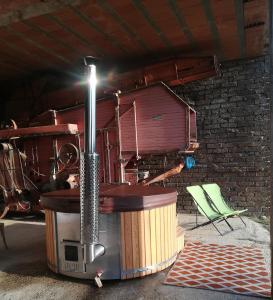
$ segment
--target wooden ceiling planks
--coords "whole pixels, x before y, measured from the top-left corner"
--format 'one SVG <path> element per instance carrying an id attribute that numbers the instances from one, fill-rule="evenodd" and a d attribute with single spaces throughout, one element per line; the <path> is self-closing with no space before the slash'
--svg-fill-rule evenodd
<path id="1" fill-rule="evenodd" d="M 237 1 L 223 0 L 219 1 L 215 0 L 210 0 L 211 8 L 214 18 L 215 26 L 217 27 L 219 43 L 221 46 L 221 51 L 223 55 L 227 60 L 234 59 L 240 57 L 240 37 L 238 31 L 236 12 L 237 7 L 233 4 L 242 2 L 241 1 Z"/>
<path id="2" fill-rule="evenodd" d="M 196 40 L 193 35 L 185 19 L 184 14 L 181 9 L 180 9 L 176 0 L 168 0 L 168 2 L 169 8 L 173 15 L 173 18 L 175 18 L 181 30 L 184 34 L 184 35 L 187 39 L 190 46 L 190 50 L 195 51 L 199 48 L 198 47 Z"/>
<path id="3" fill-rule="evenodd" d="M 8 25 L 0 28 L 0 61 L 1 65 L 0 74 L 5 74 L 5 69 L 8 78 L 13 72 L 17 75 L 41 69 L 66 69 L 72 67 L 83 55 L 93 55 L 112 61 L 126 59 L 142 60 L 159 60 L 167 56 L 182 54 L 190 56 L 195 55 L 208 55 L 217 54 L 220 60 L 226 60 L 257 56 L 264 53 L 268 40 L 268 0 L 194 0 L 188 1 L 166 0 L 98 0 L 94 1 L 72 0 L 66 0 L 43 2 L 32 0 L 11 0 L 8 5 L 4 7 L 0 5 L 0 24 Z M 22 22 L 13 22 L 20 19 Z"/>
<path id="4" fill-rule="evenodd" d="M 59 1 L 51 0 L 6 0 L 0 2 L 0 26 L 6 26 L 10 24 L 39 16 L 46 14 L 49 14 L 61 9 L 67 5 L 77 6 L 89 0 L 57 0 Z"/>
<path id="5" fill-rule="evenodd" d="M 64 24 L 56 17 L 52 15 L 46 15 L 31 19 L 35 26 L 39 26 L 48 32 L 55 40 L 55 42 L 61 41 L 65 43 L 68 47 L 75 57 L 75 60 L 82 55 L 91 55 L 96 56 L 97 52 L 89 45 L 89 41 L 85 40 L 72 29 L 71 29 Z"/>
<path id="6" fill-rule="evenodd" d="M 193 37 L 195 40 L 199 50 L 200 55 L 215 54 L 212 39 L 211 32 L 208 23 L 208 21 L 203 8 L 201 4 L 200 0 L 194 0 L 190 1 L 177 1 L 177 5 L 183 13 L 185 21 L 188 25 Z"/>
<path id="7" fill-rule="evenodd" d="M 107 38 L 112 45 L 119 50 L 119 57 L 129 56 L 141 52 L 143 53 L 143 49 L 134 38 L 128 34 L 120 24 L 117 16 L 111 8 L 108 2 L 104 1 L 97 1 L 96 3 L 92 4 L 89 3 L 83 7 L 80 7 L 85 14 L 96 26 L 98 31 L 103 38 Z"/>
<path id="8" fill-rule="evenodd" d="M 180 26 L 178 22 L 170 8 L 169 3 L 165 0 L 159 0 L 155 1 L 145 1 L 145 7 L 148 14 L 153 22 L 157 23 L 158 30 L 158 34 L 162 34 L 166 38 L 167 36 L 170 46 L 171 44 L 171 52 L 175 54 L 179 50 L 181 55 L 181 51 L 185 52 L 189 52 L 192 47 Z M 172 28 L 172 30 L 168 29 Z"/>
<path id="9" fill-rule="evenodd" d="M 122 1 L 109 0 L 110 5 L 120 14 L 123 18 L 138 34 L 147 46 L 152 50 L 151 54 L 153 51 L 156 56 L 158 52 L 162 52 L 166 49 L 166 45 L 161 39 L 158 34 L 156 34 L 153 28 L 148 24 L 140 10 L 137 10 L 131 1 L 120 0 Z M 153 50 L 157 49 L 157 51 Z"/>
<path id="10" fill-rule="evenodd" d="M 146 3 L 136 0 L 131 0 L 135 8 L 143 18 L 148 25 L 153 29 L 154 33 L 158 35 L 159 38 L 168 50 L 171 51 L 173 50 L 173 46 L 171 42 L 167 36 L 163 33 L 160 27 L 157 22 L 152 17 L 150 13 L 147 9 L 146 6 L 148 4 L 148 0 Z M 156 4 L 157 6 L 156 2 L 153 2 L 154 6 Z M 158 5 L 158 9 L 160 6 L 161 5 Z"/>
<path id="11" fill-rule="evenodd" d="M 212 10 L 211 1 L 209 0 L 202 0 L 201 2 L 205 13 L 210 30 L 212 38 L 213 46 L 214 44 L 215 53 L 220 60 L 224 60 L 225 58 L 223 54 L 222 44 L 220 38 L 220 36 L 217 25 L 216 24 L 214 14 Z"/>
<path id="12" fill-rule="evenodd" d="M 75 58 L 76 55 L 77 57 L 80 53 L 77 48 L 73 47 L 64 40 L 62 38 L 58 38 L 53 34 L 47 30 L 46 31 L 46 26 L 45 28 L 38 25 L 37 23 L 33 22 L 33 18 L 32 20 L 25 20 L 21 22 L 30 28 L 37 33 L 45 37 L 57 46 L 58 44 L 58 49 L 60 49 L 62 54 L 63 55 L 68 58 L 71 59 Z"/>
<path id="13" fill-rule="evenodd" d="M 39 44 L 39 42 L 30 37 L 28 37 L 24 34 L 17 30 L 13 30 L 10 26 L 6 28 L 6 31 L 8 35 L 8 39 L 9 41 L 14 43 L 20 50 L 21 52 L 21 49 L 27 50 L 31 55 L 35 55 L 37 58 L 50 67 L 54 67 L 56 65 L 61 64 L 62 59 L 54 55 L 52 51 L 51 50 L 47 50 L 44 46 Z M 65 58 L 62 64 L 63 66 L 66 62 Z"/>
<path id="14" fill-rule="evenodd" d="M 69 35 L 71 35 L 75 37 L 78 43 L 80 42 L 82 44 L 86 47 L 86 49 L 92 52 L 94 56 L 106 55 L 103 49 L 94 41 L 97 36 L 92 35 L 95 33 L 91 29 L 87 30 L 85 25 L 80 19 L 73 15 L 69 8 L 66 8 L 60 12 L 58 12 L 46 16 L 48 19 L 54 22 L 64 31 Z M 86 34 L 87 31 L 87 36 Z"/>
<path id="15" fill-rule="evenodd" d="M 4 69 L 5 70 L 5 74 L 3 74 L 4 76 L 7 72 L 7 74 L 13 74 L 15 72 L 19 75 L 30 75 L 24 69 L 17 66 L 11 63 L 10 61 L 9 61 L 4 60 L 0 61 L 0 70 Z M 1 78 L 1 73 L 3 72 L 0 72 L 0 76 Z"/>
<path id="16" fill-rule="evenodd" d="M 117 38 L 123 37 L 130 43 L 136 44 L 138 46 L 140 53 L 146 53 L 151 51 L 151 50 L 145 43 L 141 37 L 136 31 L 136 30 L 129 25 L 123 18 L 110 4 L 107 0 L 97 0 L 97 4 L 107 16 L 107 19 L 109 23 L 109 28 L 112 28 L 113 32 L 113 34 L 117 34 Z M 116 27 L 117 25 L 121 29 L 120 33 Z"/>
<path id="17" fill-rule="evenodd" d="M 66 64 L 70 65 L 69 57 L 69 53 L 66 49 L 62 47 L 57 43 L 54 42 L 46 36 L 42 34 L 38 31 L 33 29 L 23 22 L 20 22 L 20 24 L 16 23 L 11 25 L 7 28 L 8 32 L 15 35 L 18 38 L 23 40 L 31 46 L 31 47 L 39 49 L 39 53 L 44 53 L 48 60 L 57 63 Z"/>
<path id="18" fill-rule="evenodd" d="M 1 43 L 0 52 L 0 58 L 1 56 L 0 62 L 4 62 L 12 67 L 16 60 L 16 64 L 17 68 L 18 68 L 25 72 L 32 70 L 30 64 L 24 58 L 24 56 L 14 53 L 8 46 L 5 41 L 0 39 L 0 45 Z M 0 68 L 0 74 L 5 72 L 5 70 L 6 69 Z"/>
<path id="19" fill-rule="evenodd" d="M 21 1 L 15 0 L 11 0 L 7 1 L 1 1 L 0 4 L 0 8 L 1 14 L 5 15 L 11 12 L 17 11 L 18 10 L 24 7 L 32 5 L 39 2 L 39 0 L 19 0 Z"/>
<path id="20" fill-rule="evenodd" d="M 72 12 L 74 13 L 76 17 L 75 22 L 73 26 L 76 30 L 78 27 L 78 32 L 82 32 L 80 33 L 90 37 L 90 33 L 92 36 L 92 41 L 94 40 L 102 51 L 100 52 L 105 54 L 105 56 L 113 55 L 115 57 L 128 54 L 128 49 L 121 44 L 119 40 L 112 36 L 112 34 L 104 30 L 104 27 L 97 24 L 93 17 L 88 15 L 83 9 L 79 9 L 74 7 L 71 7 Z M 96 13 L 93 8 L 93 11 L 94 16 L 97 14 Z M 81 19 L 82 25 L 78 24 Z"/>
<path id="21" fill-rule="evenodd" d="M 28 65 L 33 66 L 37 68 L 40 64 L 40 68 L 47 68 L 51 66 L 50 64 L 49 64 L 45 61 L 41 59 L 40 54 L 37 55 L 33 49 L 26 46 L 25 47 L 24 41 L 18 39 L 13 35 L 9 34 L 5 29 L 6 28 L 0 27 L 0 41 L 2 50 L 7 49 L 8 53 L 14 57 L 14 61 L 13 64 L 16 64 L 18 60 L 20 62 L 25 61 Z"/>
<path id="22" fill-rule="evenodd" d="M 269 16 L 268 15 L 269 11 L 268 6 L 268 0 L 253 0 L 251 1 L 246 1 L 244 4 L 244 23 L 245 27 L 246 49 L 246 55 L 251 57 L 263 54 L 265 49 L 265 44 L 269 42 L 266 37 L 267 35 L 267 31 L 269 30 L 268 25 L 268 20 Z"/>

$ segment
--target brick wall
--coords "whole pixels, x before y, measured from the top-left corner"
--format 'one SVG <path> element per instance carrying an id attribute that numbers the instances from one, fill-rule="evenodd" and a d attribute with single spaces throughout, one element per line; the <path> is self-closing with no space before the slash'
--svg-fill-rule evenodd
<path id="1" fill-rule="evenodd" d="M 267 215 L 269 211 L 270 197 L 270 96 L 269 63 L 269 57 L 260 57 L 251 60 L 227 62 L 222 65 L 223 74 L 221 78 L 213 78 L 199 81 L 175 88 L 175 92 L 189 99 L 192 105 L 197 111 L 198 140 L 201 146 L 195 155 L 198 164 L 193 170 L 183 171 L 180 175 L 167 180 L 164 185 L 177 188 L 179 193 L 178 200 L 178 211 L 189 212 L 196 211 L 190 197 L 186 192 L 185 187 L 189 185 L 214 182 L 218 183 L 221 187 L 225 196 L 230 199 L 231 205 L 236 208 L 248 208 L 250 214 L 258 216 Z M 148 158 L 142 164 L 141 169 L 149 169 L 151 173 L 156 173 L 173 166 L 177 158 L 177 155 L 169 154 L 165 156 L 154 155 Z"/>

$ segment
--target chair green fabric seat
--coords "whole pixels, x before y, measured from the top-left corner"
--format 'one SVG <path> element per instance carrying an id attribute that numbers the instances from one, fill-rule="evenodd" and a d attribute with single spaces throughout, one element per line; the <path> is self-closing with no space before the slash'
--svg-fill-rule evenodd
<path id="1" fill-rule="evenodd" d="M 228 217 L 237 216 L 241 219 L 245 226 L 246 225 L 245 223 L 240 216 L 240 214 L 246 212 L 247 210 L 248 209 L 240 210 L 234 210 L 228 206 L 221 192 L 219 185 L 215 183 L 210 183 L 212 184 L 206 184 L 202 185 L 202 187 L 205 191 L 209 198 L 211 200 L 214 207 L 219 213 Z"/>
<path id="2" fill-rule="evenodd" d="M 220 231 L 218 229 L 213 222 L 216 221 L 225 221 L 232 230 L 234 230 L 233 229 L 226 219 L 230 216 L 230 213 L 221 214 L 212 207 L 207 200 L 204 191 L 201 187 L 202 186 L 195 185 L 197 186 L 190 186 L 186 188 L 193 198 L 194 202 L 196 205 L 198 210 L 201 214 L 209 219 L 209 221 L 199 225 L 195 224 L 197 225 L 192 229 L 209 224 L 211 223 L 221 235 L 222 235 Z"/>
<path id="3" fill-rule="evenodd" d="M 223 217 L 222 216 L 222 215 L 213 210 L 207 201 L 204 192 L 200 186 L 196 185 L 197 186 L 190 186 L 186 188 L 187 190 L 192 196 L 194 200 L 195 203 L 196 201 L 198 211 L 203 215 L 206 214 L 205 216 L 206 216 L 211 220 L 212 220 Z"/>

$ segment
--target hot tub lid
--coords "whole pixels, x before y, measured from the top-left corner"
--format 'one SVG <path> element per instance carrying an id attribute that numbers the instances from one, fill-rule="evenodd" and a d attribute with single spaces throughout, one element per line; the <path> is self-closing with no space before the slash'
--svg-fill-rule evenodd
<path id="1" fill-rule="evenodd" d="M 132 186 L 126 185 L 120 185 L 100 184 L 100 213 L 124 212 L 129 211 L 138 211 L 160 207 L 176 203 L 177 199 L 177 193 L 175 189 L 156 186 L 146 186 L 136 185 Z M 41 196 L 40 202 L 43 208 L 60 212 L 75 213 L 80 213 L 80 193 L 79 189 L 70 189 L 68 190 L 60 190 L 43 194 Z"/>

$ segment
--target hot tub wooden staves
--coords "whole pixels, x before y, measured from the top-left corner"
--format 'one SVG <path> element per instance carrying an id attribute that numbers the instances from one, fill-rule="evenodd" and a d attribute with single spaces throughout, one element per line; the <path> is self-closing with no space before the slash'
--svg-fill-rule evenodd
<path id="1" fill-rule="evenodd" d="M 91 275 L 101 269 L 103 279 L 126 279 L 145 276 L 160 271 L 171 265 L 174 261 L 178 252 L 184 247 L 184 232 L 177 226 L 176 217 L 176 206 L 177 194 L 175 190 L 166 188 L 120 185 L 102 185 L 100 191 L 100 234 L 105 241 L 106 249 L 105 255 L 99 258 L 94 270 L 90 271 Z M 67 236 L 62 236 L 60 219 L 57 214 L 63 214 L 69 216 L 70 228 L 74 226 L 75 240 L 69 240 L 69 245 L 76 243 L 76 248 L 80 250 L 79 239 L 80 228 L 78 221 L 73 224 L 80 212 L 79 190 L 75 189 L 48 193 L 43 195 L 41 200 L 46 216 L 46 236 L 48 265 L 52 271 L 63 274 L 83 278 L 76 271 L 82 269 L 77 264 L 82 262 L 73 261 L 73 267 L 68 268 L 69 263 L 61 254 L 67 240 Z M 107 223 L 110 218 L 112 223 L 108 233 L 103 232 L 104 225 L 102 221 Z M 106 262 L 110 256 L 118 261 L 105 264 L 103 258 Z M 110 242 L 111 238 L 110 234 L 116 236 L 117 240 Z M 110 270 L 115 265 L 117 270 Z"/>

